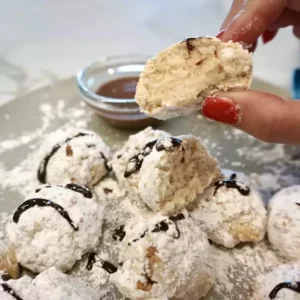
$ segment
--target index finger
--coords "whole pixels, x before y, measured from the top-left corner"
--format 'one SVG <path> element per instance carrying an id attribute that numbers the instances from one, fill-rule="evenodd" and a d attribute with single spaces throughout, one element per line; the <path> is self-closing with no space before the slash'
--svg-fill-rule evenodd
<path id="1" fill-rule="evenodd" d="M 283 11 L 287 4 L 287 0 L 244 0 L 243 6 L 236 16 L 229 24 L 222 36 L 222 40 L 225 41 L 234 40 L 232 41 L 244 42 L 247 44 L 251 44 L 256 41 L 261 34 L 278 18 Z"/>

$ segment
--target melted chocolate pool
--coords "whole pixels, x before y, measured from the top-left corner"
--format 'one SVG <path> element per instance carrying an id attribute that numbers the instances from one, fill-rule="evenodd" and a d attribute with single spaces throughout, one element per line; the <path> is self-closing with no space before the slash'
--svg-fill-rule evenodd
<path id="1" fill-rule="evenodd" d="M 108 82 L 101 86 L 96 90 L 96 94 L 106 97 L 110 98 L 121 99 L 133 99 L 135 98 L 136 86 L 139 79 L 139 77 L 126 77 L 117 79 Z"/>
<path id="2" fill-rule="evenodd" d="M 80 229 L 74 225 L 74 223 L 67 212 L 64 209 L 64 208 L 52 201 L 47 199 L 38 198 L 34 198 L 26 201 L 20 205 L 16 211 L 13 216 L 13 221 L 17 224 L 19 220 L 22 214 L 22 213 L 31 208 L 36 206 L 43 207 L 51 207 L 55 209 L 70 225 L 76 232 Z"/>

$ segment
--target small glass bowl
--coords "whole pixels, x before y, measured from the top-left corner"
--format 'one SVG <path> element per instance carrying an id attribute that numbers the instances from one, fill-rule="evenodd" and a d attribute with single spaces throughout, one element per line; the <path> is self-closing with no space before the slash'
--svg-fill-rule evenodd
<path id="1" fill-rule="evenodd" d="M 145 55 L 131 54 L 127 55 L 107 57 L 104 61 L 95 63 L 81 70 L 77 75 L 77 85 L 82 96 L 86 104 L 92 108 L 95 112 L 106 120 L 110 124 L 116 127 L 123 128 L 127 128 L 140 129 L 148 126 L 157 124 L 158 120 L 151 118 L 140 112 L 139 108 L 134 99 L 126 99 L 110 98 L 96 94 L 96 90 L 101 86 L 107 82 L 121 78 L 130 77 L 138 77 L 143 70 L 145 64 L 150 55 Z"/>

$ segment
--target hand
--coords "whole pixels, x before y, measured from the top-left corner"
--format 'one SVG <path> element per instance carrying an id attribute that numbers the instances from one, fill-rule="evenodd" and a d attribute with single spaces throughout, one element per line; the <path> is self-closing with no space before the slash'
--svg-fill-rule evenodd
<path id="1" fill-rule="evenodd" d="M 202 111 L 203 115 L 214 120 L 232 125 L 252 135 L 257 138 L 266 142 L 292 144 L 300 144 L 300 101 L 286 100 L 272 94 L 255 91 L 231 91 L 219 93 L 213 97 L 206 98 L 203 104 Z M 224 41 L 232 40 L 246 43 L 247 44 L 255 44 L 259 36 L 265 33 L 265 39 L 270 40 L 276 33 L 279 28 L 291 25 L 294 27 L 294 34 L 300 38 L 300 0 L 234 0 L 230 11 L 222 26 L 225 30 L 219 37 Z"/>
<path id="2" fill-rule="evenodd" d="M 221 38 L 224 41 L 232 40 L 235 41 L 242 41 L 249 45 L 255 43 L 258 38 L 262 35 L 265 42 L 267 42 L 273 38 L 276 34 L 278 29 L 290 26 L 294 26 L 294 34 L 300 39 L 300 0 L 234 0 L 231 9 L 226 18 L 220 30 L 225 30 Z"/>

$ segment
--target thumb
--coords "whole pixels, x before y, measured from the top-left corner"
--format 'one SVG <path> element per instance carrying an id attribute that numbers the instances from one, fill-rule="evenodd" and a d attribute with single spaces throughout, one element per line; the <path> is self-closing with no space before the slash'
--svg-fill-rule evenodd
<path id="1" fill-rule="evenodd" d="M 263 141 L 273 143 L 300 144 L 300 102 L 291 100 L 285 100 L 272 94 L 255 91 L 232 91 L 219 93 L 215 96 L 206 98 L 203 104 L 202 109 L 203 115 L 213 120 L 233 125 L 238 128 Z"/>

